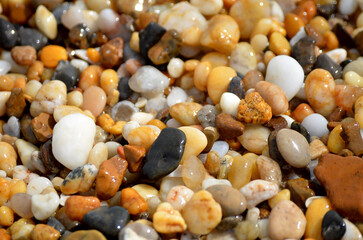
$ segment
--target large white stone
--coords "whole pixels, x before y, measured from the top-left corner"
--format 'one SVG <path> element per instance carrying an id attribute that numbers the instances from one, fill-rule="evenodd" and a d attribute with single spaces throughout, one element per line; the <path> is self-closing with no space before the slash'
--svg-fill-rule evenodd
<path id="1" fill-rule="evenodd" d="M 90 118 L 84 115 L 79 113 L 74 113 L 76 114 L 71 114 L 64 117 L 56 124 L 53 130 L 52 147 L 52 151 L 56 159 L 63 165 L 68 168 L 72 170 L 82 165 L 86 164 L 89 153 L 92 148 L 96 131 L 96 127 L 94 121 Z"/>
<path id="2" fill-rule="evenodd" d="M 266 76 L 265 80 L 272 83 L 277 85 L 284 91 L 286 96 L 289 101 L 297 94 L 301 87 L 303 83 L 304 79 L 304 72 L 300 64 L 293 58 L 289 56 L 284 55 L 280 55 L 273 58 L 269 63 L 267 67 Z"/>

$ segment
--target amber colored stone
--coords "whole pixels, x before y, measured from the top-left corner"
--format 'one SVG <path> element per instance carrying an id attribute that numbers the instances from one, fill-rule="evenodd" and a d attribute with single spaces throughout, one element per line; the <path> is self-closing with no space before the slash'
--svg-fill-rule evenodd
<path id="1" fill-rule="evenodd" d="M 305 202 L 307 198 L 314 196 L 315 196 L 315 192 L 309 187 L 309 182 L 307 179 L 301 178 L 296 178 L 298 179 L 294 179 L 287 181 L 287 186 L 291 193 L 291 200 L 295 203 L 301 208 L 305 207 Z"/>
<path id="2" fill-rule="evenodd" d="M 26 106 L 26 103 L 23 91 L 21 88 L 13 88 L 11 92 L 11 94 L 7 102 L 6 103 L 6 107 L 7 115 L 10 116 L 14 116 L 18 118 L 21 116 Z"/>
<path id="3" fill-rule="evenodd" d="M 65 239 L 70 240 L 78 240 L 82 239 L 93 240 L 106 240 L 106 239 L 102 233 L 96 230 L 80 230 L 72 233 Z"/>
<path id="4" fill-rule="evenodd" d="M 11 22 L 19 24 L 25 24 L 31 16 L 32 14 L 32 1 L 5 1 L 10 3 L 8 3 L 9 11 L 9 15 Z M 4 2 L 2 1 L 1 1 L 2 3 Z"/>
<path id="5" fill-rule="evenodd" d="M 123 147 L 125 158 L 128 163 L 128 170 L 132 173 L 138 172 L 140 169 L 142 165 L 142 161 L 146 153 L 146 149 L 144 147 L 136 145 L 125 145 Z"/>
<path id="6" fill-rule="evenodd" d="M 138 27 L 140 30 L 145 28 L 149 23 L 154 22 L 158 23 L 158 14 L 154 12 L 141 12 L 139 16 L 139 19 L 137 19 L 136 23 Z"/>
<path id="7" fill-rule="evenodd" d="M 100 48 L 101 59 L 100 59 L 102 66 L 106 67 L 107 68 L 111 68 L 119 63 L 119 62 L 123 56 L 123 48 L 124 44 L 122 38 L 118 37 L 111 40 L 105 44 Z"/>
<path id="8" fill-rule="evenodd" d="M 100 166 L 98 174 L 96 180 L 96 192 L 97 196 L 101 199 L 109 199 L 113 197 L 119 189 L 128 166 L 128 164 L 126 160 L 116 156 L 112 158 L 103 162 Z"/>
<path id="9" fill-rule="evenodd" d="M 31 235 L 31 239 L 36 240 L 57 240 L 60 236 L 60 232 L 53 227 L 50 226 L 45 224 L 37 224 L 33 230 Z"/>
<path id="10" fill-rule="evenodd" d="M 0 229 L 0 239 L 5 240 L 11 240 L 11 236 L 9 235 L 5 229 Z"/>
<path id="11" fill-rule="evenodd" d="M 347 144 L 347 148 L 351 150 L 355 155 L 359 156 L 363 154 L 363 140 L 361 136 L 359 123 L 355 121 L 351 121 L 353 122 L 344 122 L 342 123 L 342 127 L 343 131 L 340 134 Z"/>
<path id="12" fill-rule="evenodd" d="M 339 212 L 342 216 L 354 221 L 363 221 L 363 159 L 355 156 L 343 157 L 332 154 L 326 154 L 321 157 L 318 164 L 314 169 L 314 173 L 319 181 L 324 187 L 327 193 L 327 195 L 332 204 L 333 208 Z"/>
<path id="13" fill-rule="evenodd" d="M 33 119 L 32 118 L 31 125 L 32 129 L 34 133 L 34 134 L 38 141 L 43 142 L 47 141 L 50 136 L 51 136 L 53 132 L 53 128 L 56 122 L 55 121 L 51 115 L 47 113 L 41 113 L 41 114 Z"/>
<path id="14" fill-rule="evenodd" d="M 176 30 L 172 29 L 166 32 L 161 38 L 158 43 L 151 47 L 148 52 L 148 56 L 152 62 L 156 65 L 159 65 L 167 63 L 174 57 L 175 57 L 180 54 L 179 53 L 181 45 L 181 39 L 178 32 Z"/>
<path id="15" fill-rule="evenodd" d="M 69 219 L 76 221 L 81 221 L 86 213 L 100 207 L 100 201 L 97 197 L 87 196 L 77 196 L 73 195 L 75 196 L 71 196 L 66 200 L 65 205 L 65 210 L 64 208 L 65 213 Z"/>
<path id="16" fill-rule="evenodd" d="M 286 14 L 284 22 L 288 37 L 291 39 L 300 29 L 300 28 L 304 26 L 304 23 L 300 17 L 293 13 L 289 13 L 287 14 Z"/>
<path id="17" fill-rule="evenodd" d="M 135 189 L 131 188 L 124 188 L 121 192 L 121 206 L 125 207 L 128 210 L 130 214 L 135 215 L 143 212 L 147 210 L 147 204 L 145 200 Z"/>
<path id="18" fill-rule="evenodd" d="M 242 135 L 245 127 L 240 121 L 235 120 L 233 116 L 230 114 L 226 113 L 222 113 L 218 115 L 215 117 L 216 127 L 221 137 L 221 138 L 226 139 L 234 138 Z"/>

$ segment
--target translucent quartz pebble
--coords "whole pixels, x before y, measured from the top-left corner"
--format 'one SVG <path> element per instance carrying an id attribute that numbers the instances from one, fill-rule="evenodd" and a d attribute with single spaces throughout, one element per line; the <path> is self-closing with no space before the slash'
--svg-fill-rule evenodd
<path id="1" fill-rule="evenodd" d="M 31 201 L 32 197 L 30 194 L 24 193 L 17 193 L 13 195 L 10 201 L 10 206 L 15 213 L 24 218 L 30 218 L 34 215 L 33 214 L 31 210 Z"/>
<path id="2" fill-rule="evenodd" d="M 224 157 L 227 153 L 229 149 L 229 146 L 227 142 L 223 141 L 216 141 L 213 145 L 210 151 L 216 151 L 218 154 L 220 158 Z"/>
<path id="3" fill-rule="evenodd" d="M 62 15 L 61 20 L 62 24 L 67 28 L 70 29 L 76 25 L 85 22 L 83 11 L 82 9 L 77 6 L 71 6 L 68 11 Z"/>
<path id="4" fill-rule="evenodd" d="M 41 193 L 44 189 L 48 187 L 53 186 L 51 181 L 47 178 L 43 177 L 39 177 L 30 181 L 27 187 L 27 193 L 31 195 L 33 195 Z"/>
<path id="5" fill-rule="evenodd" d="M 131 102 L 126 100 L 118 102 L 116 105 L 115 104 L 112 108 L 111 112 L 111 116 L 114 121 L 129 121 L 134 113 L 138 112 L 140 110 Z"/>
<path id="6" fill-rule="evenodd" d="M 187 98 L 187 94 L 186 93 L 182 88 L 178 87 L 174 87 L 170 93 L 169 94 L 167 98 L 167 103 L 169 107 L 170 107 L 178 103 L 182 102 L 186 102 Z"/>

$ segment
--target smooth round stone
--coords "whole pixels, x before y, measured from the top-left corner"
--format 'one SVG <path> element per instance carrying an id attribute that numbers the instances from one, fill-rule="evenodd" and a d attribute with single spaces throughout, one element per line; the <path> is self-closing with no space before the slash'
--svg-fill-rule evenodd
<path id="1" fill-rule="evenodd" d="M 183 159 L 182 176 L 183 181 L 187 187 L 188 187 L 194 191 L 197 191 L 202 189 L 202 183 L 205 178 L 207 173 L 202 162 L 195 156 L 190 156 L 189 158 Z"/>
<path id="2" fill-rule="evenodd" d="M 212 101 L 216 104 L 220 102 L 220 99 L 223 93 L 227 91 L 230 81 L 237 75 L 236 71 L 232 68 L 223 66 L 219 66 L 212 69 L 212 70 L 208 76 L 207 85 L 208 94 Z"/>
<path id="3" fill-rule="evenodd" d="M 29 218 L 33 217 L 33 214 L 31 210 L 31 203 L 32 195 L 25 193 L 17 193 L 13 195 L 10 201 L 10 206 L 15 213 L 24 218 Z"/>
<path id="4" fill-rule="evenodd" d="M 343 240 L 353 240 L 351 239 L 358 240 L 362 240 L 363 238 L 362 234 L 361 233 L 355 224 L 346 219 L 344 219 L 344 221 L 346 225 L 346 232 L 342 238 L 340 239 Z"/>
<path id="5" fill-rule="evenodd" d="M 240 102 L 240 98 L 234 94 L 232 93 L 226 92 L 222 94 L 220 101 L 220 105 L 223 113 L 227 113 L 230 114 L 235 117 L 237 116 L 237 112 L 238 106 Z"/>
<path id="6" fill-rule="evenodd" d="M 308 207 L 306 212 L 305 215 L 307 222 L 304 237 L 307 238 L 312 238 L 317 240 L 321 240 L 323 239 L 321 234 L 322 232 L 322 222 L 323 218 L 328 211 L 332 210 L 332 206 L 328 198 L 326 197 L 322 197 L 313 200 Z"/>
<path id="7" fill-rule="evenodd" d="M 282 156 L 285 160 L 288 163 L 292 166 L 298 168 L 302 168 L 308 165 L 311 160 L 310 155 L 309 143 L 307 141 L 305 137 L 296 131 L 289 129 L 282 129 L 278 131 L 276 138 L 277 146 Z"/>
<path id="8" fill-rule="evenodd" d="M 305 216 L 298 206 L 293 202 L 289 200 L 282 200 L 273 208 L 270 214 L 269 219 L 269 232 L 270 236 L 273 240 L 296 239 L 300 239 L 303 235 L 305 230 L 306 222 Z"/>
<path id="9" fill-rule="evenodd" d="M 317 58 L 316 62 L 315 63 L 314 68 L 321 68 L 326 70 L 330 72 L 334 79 L 337 79 L 342 77 L 342 73 L 341 66 L 337 63 L 327 54 L 320 54 Z"/>
<path id="10" fill-rule="evenodd" d="M 89 110 L 95 117 L 99 116 L 102 112 L 106 104 L 107 97 L 103 89 L 97 86 L 90 86 L 84 91 L 83 96 L 83 104 L 82 109 L 85 110 Z"/>
<path id="11" fill-rule="evenodd" d="M 142 240 L 146 239 L 153 240 L 158 240 L 159 236 L 155 229 L 150 226 L 147 225 L 139 222 L 136 222 L 128 224 L 120 231 L 118 240 Z"/>
<path id="12" fill-rule="evenodd" d="M 139 110 L 135 105 L 135 104 L 127 100 L 125 100 L 117 103 L 117 104 L 112 107 L 111 114 L 112 119 L 113 119 L 116 121 L 130 121 L 131 118 L 134 113 L 139 112 Z"/>
<path id="13" fill-rule="evenodd" d="M 322 235 L 324 240 L 341 240 L 344 235 L 346 231 L 346 225 L 343 219 L 336 211 L 332 210 L 329 210 L 324 216 L 322 223 Z"/>
<path id="14" fill-rule="evenodd" d="M 0 46 L 5 49 L 9 50 L 15 45 L 17 41 L 18 33 L 14 25 L 10 22 L 3 18 L 0 18 Z"/>
<path id="15" fill-rule="evenodd" d="M 204 189 L 204 190 L 212 186 L 219 185 L 224 185 L 232 187 L 232 185 L 230 181 L 226 179 L 218 179 L 212 178 L 209 178 L 205 179 L 202 183 L 202 189 Z"/>
<path id="16" fill-rule="evenodd" d="M 354 13 L 358 7 L 358 1 L 354 0 L 343 0 L 339 1 L 338 9 L 341 14 L 346 15 L 350 15 Z"/>
<path id="17" fill-rule="evenodd" d="M 85 22 L 83 10 L 78 6 L 74 5 L 68 9 L 61 17 L 61 23 L 68 29 L 70 29 L 76 25 Z"/>
<path id="18" fill-rule="evenodd" d="M 90 228 L 98 230 L 107 236 L 114 237 L 118 236 L 119 231 L 124 227 L 129 220 L 129 212 L 125 208 L 118 206 L 109 207 L 107 206 L 103 206 L 91 211 L 84 215 L 82 222 Z"/>
<path id="19" fill-rule="evenodd" d="M 53 130 L 52 145 L 52 151 L 55 158 L 62 164 L 68 168 L 72 170 L 76 168 L 85 164 L 87 160 L 89 153 L 92 148 L 96 131 L 95 123 L 92 119 L 82 114 L 77 113 L 75 114 L 71 114 L 64 117 L 55 125 Z"/>
<path id="20" fill-rule="evenodd" d="M 186 126 L 199 124 L 198 117 L 197 115 L 202 106 L 201 104 L 194 102 L 183 102 L 175 104 L 171 108 L 170 106 L 169 112 L 170 116 L 175 119 L 183 125 Z"/>
<path id="21" fill-rule="evenodd" d="M 0 76 L 3 75 L 7 74 L 10 71 L 11 67 L 10 63 L 8 63 L 8 62 L 4 60 L 0 60 Z"/>
<path id="22" fill-rule="evenodd" d="M 185 161 L 183 160 L 187 158 L 188 158 L 192 155 L 194 156 L 198 156 L 205 148 L 207 146 L 207 142 L 208 142 L 205 134 L 199 130 L 193 127 L 184 126 L 177 128 L 182 131 L 183 131 L 186 137 L 186 142 L 184 151 L 181 162 Z"/>
<path id="23" fill-rule="evenodd" d="M 152 66 L 144 66 L 140 68 L 139 68 L 137 72 L 129 79 L 129 86 L 133 91 L 141 93 L 152 94 L 157 94 L 162 92 L 169 84 L 170 79 L 160 72 L 159 70 Z"/>
<path id="24" fill-rule="evenodd" d="M 53 72 L 52 79 L 53 80 L 59 80 L 63 82 L 64 82 L 67 87 L 67 91 L 70 91 L 74 86 L 79 78 L 80 72 L 77 68 L 73 66 L 70 62 L 61 60 L 62 61 L 59 61 L 54 73 Z"/>
<path id="25" fill-rule="evenodd" d="M 35 14 L 35 22 L 39 30 L 44 34 L 50 39 L 55 39 L 57 36 L 58 31 L 56 30 L 58 29 L 57 22 L 55 17 L 45 6 L 41 5 L 37 7 Z"/>
<path id="26" fill-rule="evenodd" d="M 170 93 L 169 94 L 166 100 L 169 107 L 170 107 L 178 103 L 184 102 L 186 101 L 188 96 L 187 95 L 185 91 L 182 88 L 178 87 L 174 87 Z"/>
<path id="27" fill-rule="evenodd" d="M 221 205 L 222 211 L 224 217 L 229 216 L 234 216 L 242 214 L 246 209 L 247 205 L 247 201 L 246 199 L 241 192 L 234 188 L 230 186 L 222 185 L 215 185 L 206 189 L 207 191 L 211 193 L 214 199 Z"/>
<path id="28" fill-rule="evenodd" d="M 49 217 L 47 221 L 47 225 L 52 227 L 58 231 L 59 231 L 61 235 L 62 234 L 66 231 L 66 229 L 62 223 L 54 217 L 50 216 L 52 217 Z"/>
<path id="29" fill-rule="evenodd" d="M 57 7 L 52 10 L 52 12 L 56 19 L 57 23 L 57 24 L 61 24 L 61 17 L 72 5 L 72 3 L 68 2 L 64 2 L 61 4 L 57 5 Z"/>
<path id="30" fill-rule="evenodd" d="M 246 75 L 248 71 L 255 69 L 256 69 L 257 65 L 257 56 L 253 48 L 249 43 L 245 42 L 240 42 L 236 46 L 231 53 L 231 56 L 229 66 L 231 67 L 243 75 Z"/>
<path id="31" fill-rule="evenodd" d="M 241 136 L 237 137 L 238 141 L 242 144 L 243 147 L 249 151 L 257 154 L 261 154 L 264 148 L 267 146 L 268 142 L 268 137 L 270 133 L 269 129 L 261 125 L 255 124 L 246 124 L 244 132 Z"/>
<path id="32" fill-rule="evenodd" d="M 166 175 L 170 173 L 175 170 L 178 166 L 184 152 L 186 141 L 186 135 L 181 130 L 173 128 L 164 128 L 160 133 L 160 134 L 150 148 L 142 170 L 142 172 L 147 178 L 152 179 L 157 179 Z"/>
<path id="33" fill-rule="evenodd" d="M 47 178 L 43 177 L 39 177 L 30 181 L 27 186 L 27 191 L 26 189 L 27 194 L 33 195 L 40 194 L 44 189 L 48 187 L 52 187 L 53 186 L 51 181 Z"/>
<path id="34" fill-rule="evenodd" d="M 68 232 L 70 234 L 66 235 L 67 231 L 66 233 L 64 233 L 62 237 L 65 236 L 67 240 L 78 240 L 82 239 L 93 240 L 107 240 L 104 235 L 100 232 L 96 230 L 81 230 L 73 232 Z"/>
<path id="35" fill-rule="evenodd" d="M 17 154 L 13 147 L 8 143 L 6 142 L 0 142 L 0 170 L 1 170 L 5 171 L 8 176 L 12 176 L 13 170 L 14 168 L 17 164 Z"/>
<path id="36" fill-rule="evenodd" d="M 269 63 L 267 67 L 265 80 L 274 84 L 280 87 L 284 91 L 286 96 L 289 101 L 297 94 L 301 87 L 303 83 L 304 79 L 304 72 L 301 66 L 294 58 L 284 55 L 280 55 L 273 58 Z"/>
<path id="37" fill-rule="evenodd" d="M 328 122 L 326 118 L 320 114 L 316 113 L 314 113 L 304 118 L 303 123 L 302 121 L 303 128 L 304 126 L 311 136 L 316 136 L 320 138 L 321 137 L 329 133 L 329 131 L 327 127 Z"/>
<path id="38" fill-rule="evenodd" d="M 28 28 L 20 28 L 18 32 L 19 38 L 18 36 L 19 41 L 19 45 L 24 46 L 25 46 L 29 45 L 33 47 L 37 50 L 39 50 L 45 46 L 48 42 L 48 38 L 42 33 L 36 29 Z"/>

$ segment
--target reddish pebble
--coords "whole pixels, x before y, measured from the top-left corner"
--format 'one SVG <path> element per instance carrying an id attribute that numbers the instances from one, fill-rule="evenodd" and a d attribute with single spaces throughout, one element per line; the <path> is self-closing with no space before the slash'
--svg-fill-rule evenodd
<path id="1" fill-rule="evenodd" d="M 107 97 L 105 93 L 102 88 L 95 86 L 90 86 L 84 91 L 83 96 L 83 110 L 89 110 L 95 117 L 99 116 L 102 112 L 106 104 Z"/>
<path id="2" fill-rule="evenodd" d="M 86 213 L 100 207 L 100 201 L 97 197 L 85 196 L 71 196 L 66 200 L 65 205 L 65 212 L 68 218 L 75 221 L 81 221 Z"/>
<path id="3" fill-rule="evenodd" d="M 123 146 L 119 146 L 117 149 L 117 152 L 120 157 L 124 159 L 125 159 L 125 155 L 124 148 Z"/>

